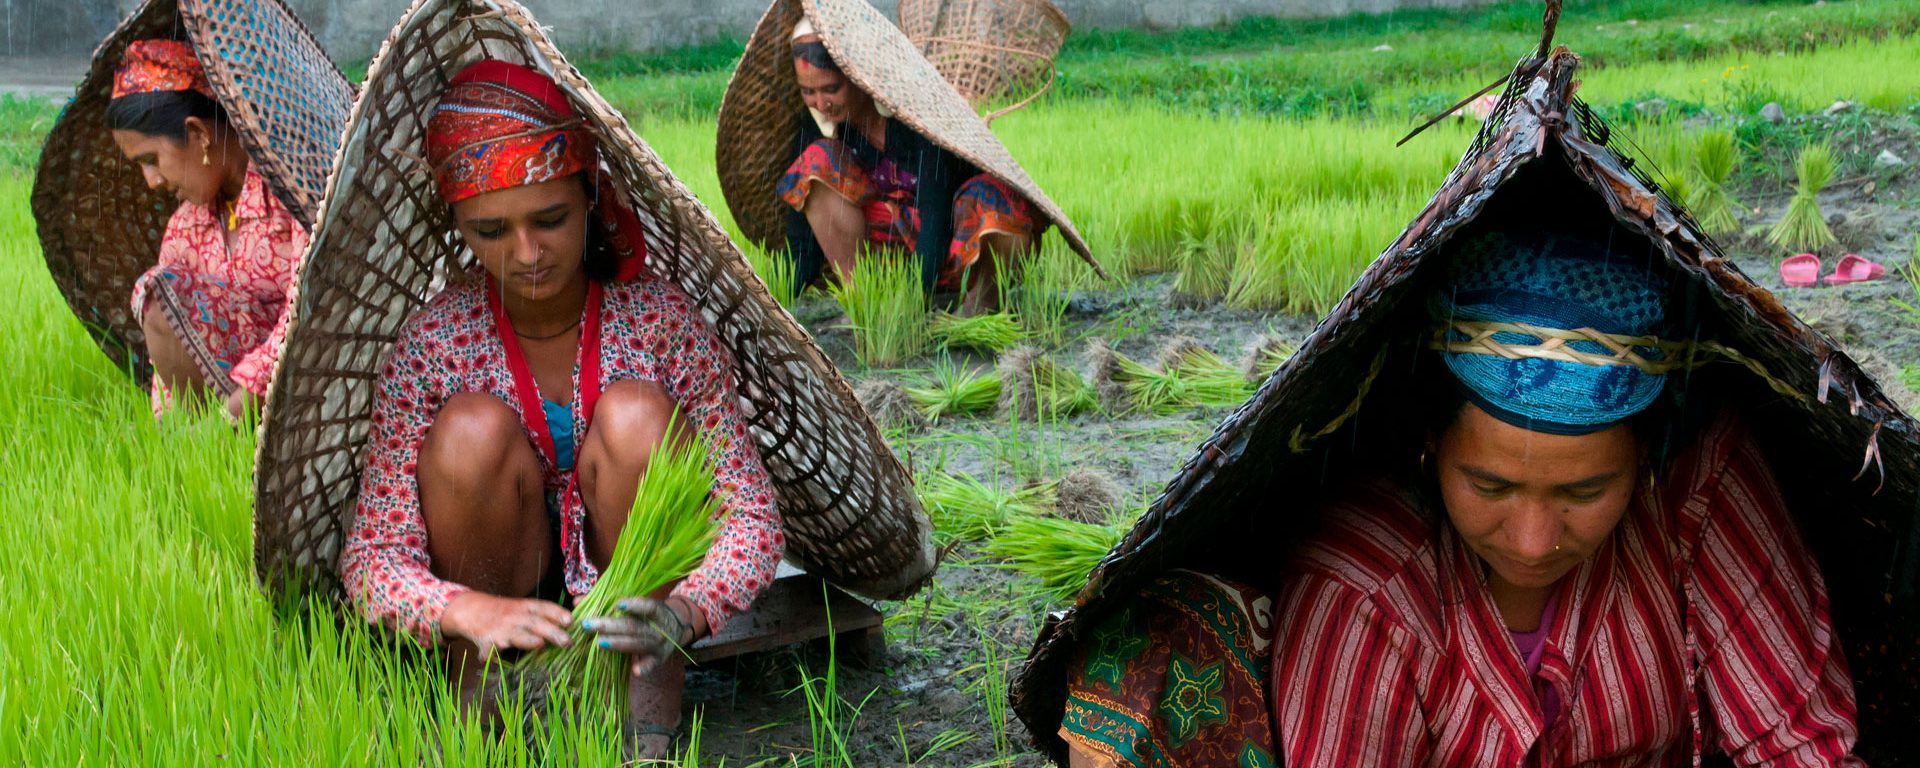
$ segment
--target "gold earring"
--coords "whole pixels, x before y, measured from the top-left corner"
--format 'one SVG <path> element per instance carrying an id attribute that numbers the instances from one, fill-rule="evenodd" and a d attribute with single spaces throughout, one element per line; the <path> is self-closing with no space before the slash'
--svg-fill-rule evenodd
<path id="1" fill-rule="evenodd" d="M 203 144 L 202 166 L 206 166 L 210 165 L 210 160 L 209 147 L 207 144 Z"/>

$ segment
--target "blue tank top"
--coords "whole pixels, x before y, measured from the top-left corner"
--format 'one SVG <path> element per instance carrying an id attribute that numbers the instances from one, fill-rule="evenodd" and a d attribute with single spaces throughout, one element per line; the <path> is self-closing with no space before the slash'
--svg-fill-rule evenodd
<path id="1" fill-rule="evenodd" d="M 542 405 L 554 447 L 557 468 L 563 471 L 570 471 L 574 468 L 575 454 L 574 424 L 572 418 L 570 406 L 543 399 Z"/>

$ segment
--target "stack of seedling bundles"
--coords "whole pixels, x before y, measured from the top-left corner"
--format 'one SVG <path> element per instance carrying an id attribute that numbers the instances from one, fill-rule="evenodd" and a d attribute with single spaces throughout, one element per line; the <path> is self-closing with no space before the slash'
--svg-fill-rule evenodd
<path id="1" fill-rule="evenodd" d="M 1685 200 L 1693 215 L 1708 234 L 1717 235 L 1731 234 L 1739 230 L 1739 222 L 1735 211 L 1740 205 L 1725 187 L 1740 156 L 1733 134 L 1723 131 L 1710 131 L 1700 136 L 1694 157 L 1695 185 L 1685 190 L 1673 189 L 1667 190 L 1677 198 Z"/>
<path id="2" fill-rule="evenodd" d="M 1835 165 L 1830 149 L 1823 143 L 1804 146 L 1796 160 L 1797 184 L 1787 211 L 1768 234 L 1768 239 L 1773 245 L 1795 251 L 1815 251 L 1835 242 L 1836 238 L 1823 217 L 1816 196 L 1833 178 Z"/>
<path id="3" fill-rule="evenodd" d="M 708 446 L 676 417 L 669 425 L 668 436 L 650 458 L 638 486 L 634 506 L 618 538 L 612 559 L 590 591 L 574 605 L 573 614 L 582 617 L 615 615 L 620 599 L 649 595 L 685 577 L 701 564 L 722 524 L 718 502 L 713 495 L 714 477 Z M 565 647 L 546 646 L 524 657 L 515 667 L 525 681 L 544 681 L 549 693 L 570 693 L 587 706 L 609 706 L 616 712 L 626 712 L 629 664 L 624 654 L 597 650 L 584 633 L 575 628 L 572 643 Z"/>
<path id="4" fill-rule="evenodd" d="M 1069 416 L 1097 405 L 1096 392 L 1074 371 L 1057 363 L 1037 347 L 1024 346 L 1013 349 L 1001 357 L 999 367 L 1000 390 L 999 410 L 1006 417 L 1030 421 L 1040 421 Z"/>
<path id="5" fill-rule="evenodd" d="M 905 393 L 924 418 L 935 421 L 949 417 L 981 413 L 993 409 L 999 401 L 1002 393 L 1002 381 L 996 373 L 970 370 L 944 357 L 933 366 L 930 376 L 904 388 Z"/>
<path id="6" fill-rule="evenodd" d="M 1118 412 L 1171 413 L 1198 407 L 1229 407 L 1239 404 L 1252 394 L 1254 388 L 1244 368 L 1229 363 L 1190 337 L 1174 337 L 1162 350 L 1157 369 L 1127 357 L 1103 342 L 1092 343 L 1088 352 L 1096 387 L 1105 406 Z"/>

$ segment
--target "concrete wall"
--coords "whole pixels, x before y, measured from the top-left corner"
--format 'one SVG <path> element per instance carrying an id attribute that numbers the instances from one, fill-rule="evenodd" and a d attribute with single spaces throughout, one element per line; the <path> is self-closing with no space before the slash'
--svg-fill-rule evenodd
<path id="1" fill-rule="evenodd" d="M 744 37 L 767 7 L 767 0 L 524 0 L 543 24 L 550 26 L 562 47 L 572 52 L 611 49 L 656 50 L 727 37 Z M 1495 0 L 1054 0 L 1079 28 L 1169 28 L 1218 25 L 1249 16 L 1317 17 L 1421 7 L 1461 7 L 1484 4 Z M 0 0 L 0 56 L 85 56 L 112 28 L 118 18 L 138 5 L 137 0 Z M 343 62 L 368 59 L 410 0 L 289 0 L 332 55 Z M 898 0 L 872 0 L 890 14 Z"/>

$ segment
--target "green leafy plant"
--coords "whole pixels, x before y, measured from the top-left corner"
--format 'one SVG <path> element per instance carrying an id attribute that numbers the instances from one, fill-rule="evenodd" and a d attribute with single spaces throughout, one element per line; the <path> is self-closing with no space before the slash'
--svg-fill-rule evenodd
<path id="1" fill-rule="evenodd" d="M 963 349 L 983 350 L 998 353 L 1014 346 L 1027 338 L 1027 334 L 1012 313 L 1004 311 L 970 316 L 962 316 L 944 312 L 934 313 L 928 325 L 929 335 L 936 349 L 944 350 Z"/>
<path id="2" fill-rule="evenodd" d="M 1005 561 L 1010 568 L 1038 579 L 1051 598 L 1060 601 L 1069 600 L 1086 584 L 1089 574 L 1125 534 L 1126 526 L 1119 524 L 1091 524 L 1046 517 L 1021 516 L 1011 519 L 985 547 L 988 553 Z"/>
<path id="3" fill-rule="evenodd" d="M 1019 285 L 1005 289 L 1014 312 L 1029 338 L 1046 343 L 1055 343 L 1060 340 L 1065 313 L 1074 293 L 1082 288 L 1089 273 L 1081 259 L 1058 238 L 1049 238 L 1029 256 L 1019 270 Z"/>
<path id="4" fill-rule="evenodd" d="M 960 472 L 937 471 L 924 474 L 917 481 L 918 493 L 933 519 L 935 530 L 951 540 L 979 541 L 991 538 L 1015 515 L 1041 515 L 1052 502 L 1047 486 L 1025 486 L 1009 490 Z"/>
<path id="5" fill-rule="evenodd" d="M 786 253 L 770 251 L 752 242 L 741 238 L 741 249 L 753 271 L 760 277 L 775 300 L 783 307 L 791 309 L 803 286 L 798 286 L 794 259 Z"/>
<path id="6" fill-rule="evenodd" d="M 996 373 L 976 371 L 961 366 L 949 358 L 944 357 L 937 361 L 929 374 L 917 383 L 904 388 L 907 395 L 927 419 L 936 421 L 947 417 L 982 413 L 994 409 L 1001 395 L 1002 383 Z"/>
<path id="7" fill-rule="evenodd" d="M 865 367 L 880 367 L 896 365 L 919 355 L 927 349 L 929 341 L 926 318 L 926 299 L 920 267 L 911 260 L 878 253 L 866 253 L 857 261 L 851 280 L 833 288 L 833 295 L 843 307 L 854 334 L 856 355 Z"/>
<path id="8" fill-rule="evenodd" d="M 654 451 L 640 480 L 633 507 L 619 535 L 612 557 L 591 590 L 574 605 L 574 614 L 585 617 L 615 615 L 618 600 L 652 593 L 692 572 L 702 561 L 720 530 L 719 503 L 713 494 L 714 473 L 706 443 L 676 418 L 669 423 L 668 438 Z M 518 661 L 518 670 L 578 690 L 585 701 L 610 703 L 614 711 L 625 712 L 628 687 L 628 662 L 624 655 L 596 650 L 587 634 L 574 628 L 574 642 L 565 647 L 545 646 Z"/>
<path id="9" fill-rule="evenodd" d="M 1736 211 L 1742 206 L 1727 190 L 1727 183 L 1739 159 L 1739 149 L 1732 133 L 1725 131 L 1711 131 L 1701 135 L 1697 144 L 1693 164 L 1696 185 L 1682 198 L 1696 219 L 1709 234 L 1722 235 L 1737 232 L 1740 226 Z"/>
<path id="10" fill-rule="evenodd" d="M 998 369 L 1001 391 L 998 410 L 1012 418 L 1029 421 L 1041 421 L 1072 415 L 1094 407 L 1097 403 L 1096 393 L 1075 371 L 1059 364 L 1036 347 L 1014 348 L 1002 356 Z"/>
<path id="11" fill-rule="evenodd" d="M 1837 241 L 1819 207 L 1817 195 L 1832 178 L 1835 171 L 1835 163 L 1830 150 L 1825 144 L 1814 143 L 1803 148 L 1796 159 L 1797 183 L 1787 211 L 1768 234 L 1768 241 L 1776 246 L 1796 251 L 1815 251 Z"/>

